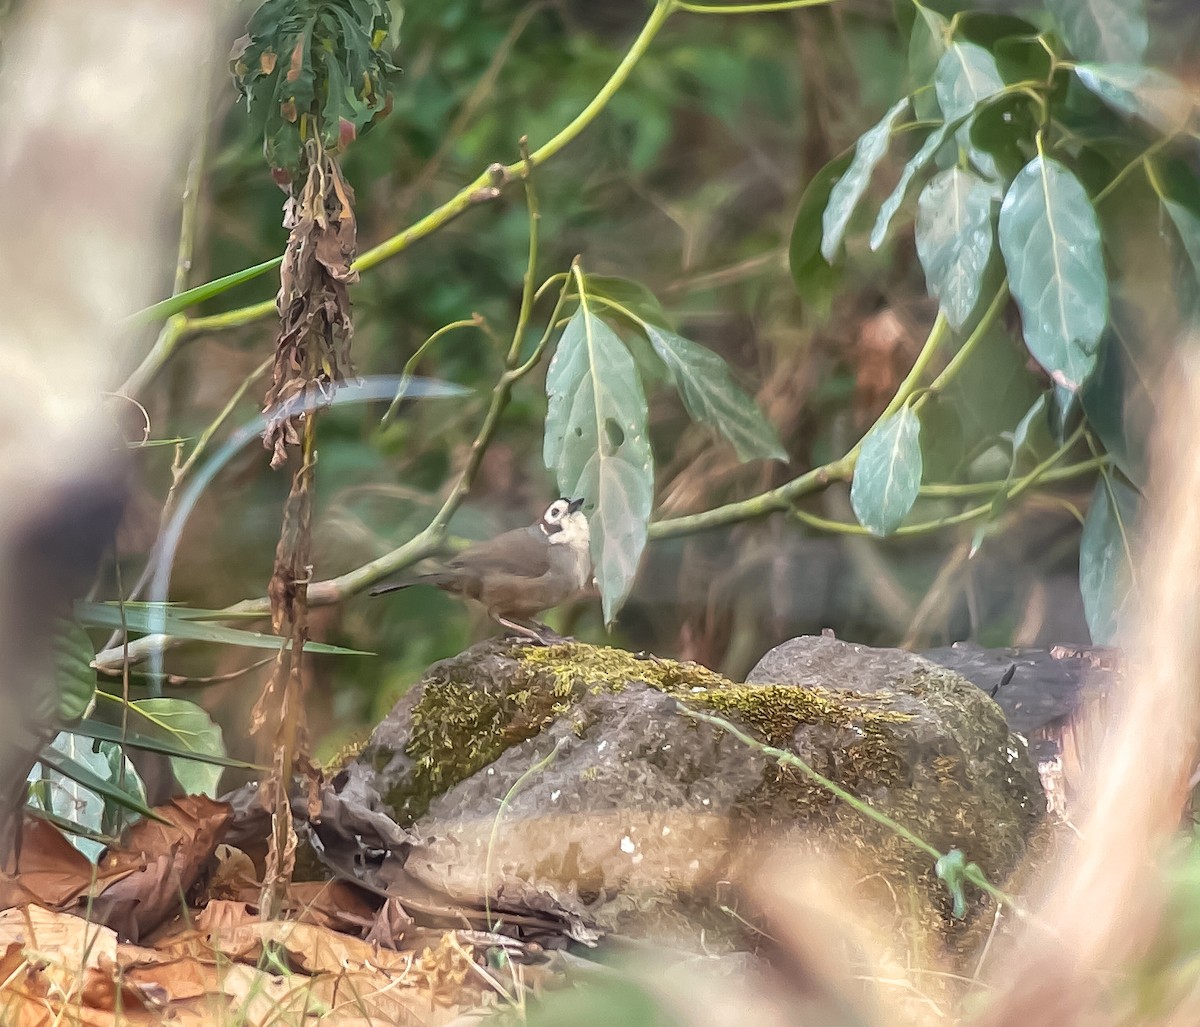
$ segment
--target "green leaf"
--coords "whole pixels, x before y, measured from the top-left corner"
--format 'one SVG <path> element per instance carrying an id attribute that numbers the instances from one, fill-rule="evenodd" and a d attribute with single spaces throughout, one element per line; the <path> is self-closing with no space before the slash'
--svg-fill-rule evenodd
<path id="1" fill-rule="evenodd" d="M 753 400 L 735 382 L 725 361 L 717 354 L 670 331 L 646 323 L 644 328 L 655 351 L 662 360 L 692 419 L 707 423 L 722 433 L 733 445 L 740 460 L 767 459 L 787 460 L 787 455 L 774 429 L 767 421 Z"/>
<path id="2" fill-rule="evenodd" d="M 71 728 L 73 733 L 85 738 L 111 742 L 128 747 L 183 759 L 191 759 L 221 767 L 257 770 L 266 769 L 258 765 L 221 754 L 201 752 L 187 748 L 173 742 L 131 730 L 124 731 L 118 726 L 90 718 L 86 718 Z M 106 694 L 110 698 L 123 703 L 120 697 Z"/>
<path id="3" fill-rule="evenodd" d="M 127 760 L 124 764 L 124 788 L 115 785 L 119 772 L 115 774 L 107 753 L 93 751 L 91 743 L 71 732 L 60 732 L 44 749 L 36 766 L 29 773 L 29 805 L 69 822 L 81 829 L 68 840 L 94 863 L 106 845 L 96 837 L 105 834 L 105 790 L 114 790 L 132 802 L 145 804 L 144 787 L 136 771 Z M 89 776 L 103 785 L 103 789 L 89 786 L 83 779 Z M 70 768 L 81 768 L 81 774 L 72 773 Z"/>
<path id="4" fill-rule="evenodd" d="M 1108 290 L 1096 213 L 1078 178 L 1056 160 L 1039 156 L 1030 162 L 1015 178 L 1003 201 L 999 221 L 999 238 L 1013 293 L 1021 310 L 1026 345 L 1057 384 L 1072 391 L 1081 387 L 1094 368 L 1099 341 L 1108 319 Z"/>
<path id="5" fill-rule="evenodd" d="M 144 324 L 167 319 L 191 307 L 223 293 L 280 266 L 283 258 L 279 256 L 259 264 L 216 279 L 158 302 L 131 315 L 129 320 L 137 324 Z"/>
<path id="6" fill-rule="evenodd" d="M 834 183 L 843 176 L 854 155 L 854 150 L 847 150 L 824 166 L 809 182 L 801 198 L 794 223 L 789 246 L 789 264 L 794 283 L 801 298 L 816 310 L 818 318 L 828 318 L 838 270 L 825 261 L 821 253 L 823 213 L 827 206 Z"/>
<path id="7" fill-rule="evenodd" d="M 993 249 L 993 234 L 991 216 L 994 188 L 968 171 L 956 168 L 937 174 L 926 186 L 919 197 L 915 236 L 917 253 L 924 269 L 930 294 L 937 300 L 951 327 L 958 331 L 966 323 L 978 300 L 985 271 Z"/>
<path id="8" fill-rule="evenodd" d="M 913 105 L 916 116 L 921 119 L 935 119 L 939 113 L 935 91 L 931 88 L 938 63 L 946 51 L 950 34 L 950 24 L 947 18 L 931 8 L 915 3 L 916 14 L 909 40 L 908 57 L 910 75 L 914 86 Z"/>
<path id="9" fill-rule="evenodd" d="M 110 768 L 107 758 L 101 753 L 93 753 L 90 745 L 64 731 L 55 741 L 62 740 L 60 746 L 53 743 L 43 749 L 39 756 L 41 765 L 68 779 L 113 804 L 154 820 L 162 819 L 147 806 L 144 797 L 144 788 L 135 773 L 125 781 L 132 786 L 135 779 L 142 796 L 120 787 L 109 778 Z M 127 775 L 133 768 L 128 765 Z M 85 822 L 84 827 L 94 827 Z"/>
<path id="10" fill-rule="evenodd" d="M 1142 0 L 1046 0 L 1046 6 L 1058 25 L 1063 39 L 1076 57 L 1082 60 L 1141 63 L 1150 37 Z"/>
<path id="11" fill-rule="evenodd" d="M 148 698 L 131 701 L 128 707 L 135 716 L 134 722 L 148 733 L 169 740 L 180 749 L 195 756 L 173 756 L 170 761 L 176 778 L 187 794 L 202 794 L 215 798 L 223 768 L 213 764 L 213 758 L 226 756 L 221 730 L 201 707 L 187 700 L 171 698 Z"/>
<path id="12" fill-rule="evenodd" d="M 905 97 L 890 108 L 879 122 L 860 137 L 850 164 L 845 172 L 832 187 L 828 203 L 823 214 L 823 234 L 820 252 L 828 264 L 832 264 L 842 243 L 850 218 L 868 188 L 872 174 L 886 152 L 892 131 L 897 121 L 909 108 L 909 99 Z"/>
<path id="13" fill-rule="evenodd" d="M 119 606 L 102 603 L 79 601 L 75 605 L 75 615 L 77 619 L 91 626 L 119 629 L 124 625 L 130 631 L 168 634 L 179 638 L 246 647 L 278 650 L 283 645 L 290 645 L 290 640 L 278 636 L 217 625 L 191 619 L 176 612 L 172 606 L 146 607 L 125 606 L 123 619 Z M 368 652 L 350 649 L 325 643 L 309 641 L 304 646 L 305 652 L 347 655 L 374 655 Z"/>
<path id="14" fill-rule="evenodd" d="M 618 304 L 642 321 L 665 327 L 670 327 L 670 321 L 660 303 L 651 290 L 639 282 L 621 277 L 590 274 L 584 274 L 584 287 L 589 297 L 597 297 Z M 568 296 L 574 291 L 569 289 Z"/>
<path id="15" fill-rule="evenodd" d="M 865 437 L 855 468 L 851 489 L 851 504 L 860 523 L 874 534 L 885 536 L 897 530 L 918 496 L 922 473 L 922 457 L 920 447 L 920 421 L 909 407 L 904 408 L 880 420 Z"/>
<path id="16" fill-rule="evenodd" d="M 944 884 L 952 899 L 952 915 L 957 919 L 962 919 L 966 913 L 966 898 L 964 888 L 965 876 L 967 865 L 964 853 L 955 847 L 937 859 L 935 863 L 935 871 L 937 876 Z"/>
<path id="17" fill-rule="evenodd" d="M 60 619 L 54 645 L 55 681 L 58 698 L 58 715 L 61 722 L 68 724 L 86 715 L 94 699 L 96 689 L 97 675 L 91 665 L 94 655 L 92 643 L 83 627 L 73 620 Z"/>
<path id="18" fill-rule="evenodd" d="M 1112 644 L 1116 638 L 1120 613 L 1128 597 L 1133 579 L 1132 551 L 1133 535 L 1138 505 L 1137 493 L 1116 478 L 1102 476 L 1094 489 L 1090 508 L 1084 523 L 1080 546 L 1080 584 L 1086 618 L 1093 643 L 1099 645 Z"/>
<path id="19" fill-rule="evenodd" d="M 544 446 L 544 464 L 555 472 L 561 495 L 585 497 L 590 516 L 592 553 L 606 621 L 610 625 L 631 588 L 645 544 L 653 494 L 653 462 L 647 434 L 647 404 L 633 359 L 615 332 L 592 312 L 583 296 L 579 306 L 565 328 L 547 372 L 546 387 L 548 402 Z"/>
<path id="20" fill-rule="evenodd" d="M 945 119 L 949 122 L 967 118 L 986 100 L 1003 92 L 1005 85 L 992 54 L 980 46 L 967 42 L 957 42 L 949 46 L 939 61 L 935 76 L 936 94 Z M 972 161 L 985 176 L 993 179 L 997 173 L 995 162 L 989 153 L 976 150 L 971 146 L 969 122 L 957 129 L 958 144 L 970 153 Z"/>
<path id="21" fill-rule="evenodd" d="M 1142 120 L 1168 136 L 1184 130 L 1192 120 L 1196 105 L 1195 98 L 1181 82 L 1160 70 L 1136 64 L 1094 64 L 1077 64 L 1074 72 L 1084 86 L 1116 111 Z"/>
<path id="22" fill-rule="evenodd" d="M 905 165 L 897 184 L 881 206 L 870 236 L 870 246 L 873 251 L 878 250 L 884 241 L 893 218 L 900 208 L 915 177 L 934 156 L 944 143 L 949 131 L 948 124 L 942 124 L 933 130 L 916 153 Z"/>
<path id="23" fill-rule="evenodd" d="M 1017 472 L 1019 459 L 1025 449 L 1030 443 L 1030 433 L 1035 430 L 1041 425 L 1046 425 L 1048 417 L 1048 393 L 1041 393 L 1018 423 L 1011 436 L 1012 456 L 1009 478 L 1011 480 Z"/>

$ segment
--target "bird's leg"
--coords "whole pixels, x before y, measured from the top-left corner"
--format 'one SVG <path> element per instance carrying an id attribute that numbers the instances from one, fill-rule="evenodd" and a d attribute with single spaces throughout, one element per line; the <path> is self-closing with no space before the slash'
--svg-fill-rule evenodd
<path id="1" fill-rule="evenodd" d="M 536 621 L 526 623 L 513 619 L 506 618 L 498 614 L 493 614 L 493 618 L 500 624 L 515 633 L 539 644 L 545 646 L 560 644 L 568 640 L 555 632 L 546 625 Z"/>

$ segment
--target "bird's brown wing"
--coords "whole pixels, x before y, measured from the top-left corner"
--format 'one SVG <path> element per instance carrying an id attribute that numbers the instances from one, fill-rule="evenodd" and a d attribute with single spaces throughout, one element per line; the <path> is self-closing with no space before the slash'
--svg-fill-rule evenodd
<path id="1" fill-rule="evenodd" d="M 539 578 L 550 569 L 549 554 L 550 546 L 536 527 L 516 529 L 502 534 L 492 539 L 474 543 L 453 559 L 448 566 L 461 573 L 465 572 L 474 577 L 490 572 L 525 578 Z"/>

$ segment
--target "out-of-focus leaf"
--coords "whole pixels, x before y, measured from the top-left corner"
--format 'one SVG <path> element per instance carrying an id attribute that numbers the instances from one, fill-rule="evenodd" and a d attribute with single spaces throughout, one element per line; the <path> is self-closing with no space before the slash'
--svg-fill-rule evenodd
<path id="1" fill-rule="evenodd" d="M 1081 60 L 1137 63 L 1142 61 L 1150 37 L 1142 0 L 1046 0 L 1046 6 L 1058 25 L 1062 36 L 1074 55 Z"/>
<path id="2" fill-rule="evenodd" d="M 803 300 L 814 308 L 819 318 L 828 317 L 834 289 L 838 276 L 838 269 L 826 262 L 821 253 L 823 214 L 827 206 L 834 183 L 843 176 L 854 155 L 853 150 L 848 150 L 825 165 L 810 181 L 802 195 L 793 226 L 789 250 L 789 264 L 797 291 Z"/>
<path id="3" fill-rule="evenodd" d="M 918 496 L 922 474 L 922 457 L 920 447 L 920 423 L 915 413 L 907 406 L 880 420 L 864 439 L 855 468 L 851 489 L 851 504 L 860 523 L 874 534 L 885 536 L 897 530 Z"/>
<path id="4" fill-rule="evenodd" d="M 924 270 L 930 294 L 936 298 L 950 325 L 956 330 L 963 327 L 978 301 L 985 271 L 993 249 L 993 234 L 991 216 L 994 188 L 968 171 L 954 167 L 933 177 L 919 197 L 915 236 L 916 248 Z"/>
<path id="5" fill-rule="evenodd" d="M 862 135 L 858 141 L 853 158 L 846 171 L 833 186 L 823 216 L 823 235 L 820 252 L 826 261 L 832 264 L 842 243 L 850 218 L 869 185 L 872 174 L 886 152 L 892 131 L 897 121 L 909 109 L 909 99 L 905 97 L 892 106 L 878 123 Z"/>
<path id="6" fill-rule="evenodd" d="M 731 442 L 741 460 L 764 459 L 786 460 L 787 455 L 774 429 L 767 421 L 753 400 L 735 382 L 725 361 L 717 354 L 668 330 L 646 323 L 645 330 L 655 351 L 662 360 L 692 419 L 705 422 L 715 428 Z"/>
<path id="7" fill-rule="evenodd" d="M 647 434 L 647 405 L 633 359 L 614 331 L 593 313 L 584 297 L 562 334 L 547 373 L 546 388 L 549 403 L 545 428 L 544 461 L 555 472 L 561 495 L 584 497 L 590 513 L 592 554 L 606 622 L 611 624 L 632 586 L 646 540 L 653 493 L 653 462 Z"/>
<path id="8" fill-rule="evenodd" d="M 227 627 L 178 616 L 172 607 L 158 608 L 125 606 L 123 620 L 121 608 L 109 604 L 79 601 L 75 606 L 75 616 L 81 621 L 93 626 L 118 629 L 124 627 L 131 631 L 144 632 L 160 632 L 180 638 L 254 648 L 278 649 L 283 645 L 290 645 L 290 641 L 277 636 Z M 368 652 L 355 650 L 324 643 L 310 641 L 305 644 L 305 652 L 347 655 L 374 655 Z"/>
<path id="9" fill-rule="evenodd" d="M 988 51 L 973 43 L 956 42 L 949 46 L 939 61 L 935 76 L 935 84 L 938 101 L 947 122 L 968 117 L 984 101 L 1002 92 L 1006 88 L 994 58 Z M 995 178 L 997 174 L 996 164 L 990 154 L 976 150 L 971 146 L 969 122 L 962 125 L 957 131 L 958 144 L 970 153 L 972 163 L 987 177 Z"/>
<path id="10" fill-rule="evenodd" d="M 1162 133 L 1169 135 L 1186 129 L 1192 120 L 1196 107 L 1196 97 L 1180 81 L 1157 69 L 1137 64 L 1094 63 L 1077 65 L 1074 70 L 1077 77 L 1089 90 L 1118 112 L 1141 119 Z"/>
<path id="11" fill-rule="evenodd" d="M 146 698 L 132 701 L 129 705 L 134 726 L 169 741 L 195 758 L 187 756 L 172 756 L 170 762 L 176 778 L 187 794 L 203 794 L 214 798 L 223 769 L 213 763 L 213 758 L 223 758 L 226 754 L 221 730 L 201 707 L 187 700 L 171 698 Z"/>
<path id="12" fill-rule="evenodd" d="M 933 130 L 912 158 L 905 164 L 900 177 L 892 192 L 882 203 L 872 230 L 869 242 L 872 250 L 878 250 L 884 241 L 892 220 L 902 204 L 915 177 L 934 156 L 944 143 L 949 132 L 949 125 L 943 124 Z"/>
<path id="13" fill-rule="evenodd" d="M 96 687 L 96 671 L 90 666 L 94 656 L 93 646 L 85 630 L 74 620 L 59 619 L 54 649 L 55 681 L 58 697 L 58 715 L 62 723 L 69 724 L 86 715 L 93 701 Z"/>
<path id="14" fill-rule="evenodd" d="M 1133 579 L 1132 550 L 1138 505 L 1137 493 L 1112 476 L 1097 481 L 1083 529 L 1080 547 L 1080 584 L 1086 618 L 1093 643 L 1099 645 L 1111 644 L 1116 639 L 1121 611 L 1128 597 Z"/>
<path id="15" fill-rule="evenodd" d="M 1057 161 L 1040 156 L 1031 161 L 1014 180 L 1002 204 L 999 222 L 999 238 L 1013 293 L 1021 310 L 1025 337 L 1029 350 L 1059 386 L 1075 391 L 1092 373 L 1101 334 L 1108 320 L 1108 291 L 1097 219 L 1088 196 L 1075 176 Z"/>

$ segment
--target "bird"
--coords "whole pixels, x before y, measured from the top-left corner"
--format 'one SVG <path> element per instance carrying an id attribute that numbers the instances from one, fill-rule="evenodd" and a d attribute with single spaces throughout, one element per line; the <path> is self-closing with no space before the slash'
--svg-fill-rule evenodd
<path id="1" fill-rule="evenodd" d="M 557 606 L 585 588 L 591 577 L 589 521 L 581 509 L 585 499 L 559 497 L 550 504 L 536 523 L 472 544 L 448 562 L 444 569 L 379 585 L 369 591 L 373 597 L 424 583 L 480 602 L 494 621 L 511 631 L 545 645 L 554 633 L 531 619 L 541 611 Z"/>

